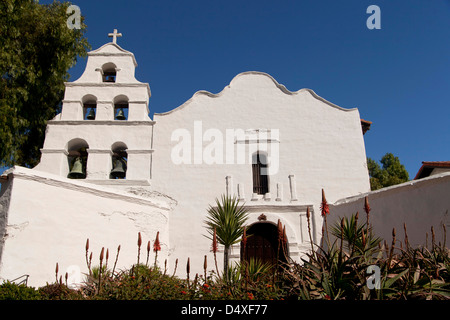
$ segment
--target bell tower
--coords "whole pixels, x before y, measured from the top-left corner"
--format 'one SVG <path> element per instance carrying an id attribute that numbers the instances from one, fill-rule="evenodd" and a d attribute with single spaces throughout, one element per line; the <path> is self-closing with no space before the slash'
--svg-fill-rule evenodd
<path id="1" fill-rule="evenodd" d="M 112 41 L 95 50 L 89 52 L 85 71 L 77 81 L 65 83 L 65 94 L 62 103 L 62 112 L 48 122 L 46 136 L 39 165 L 34 169 L 59 175 L 71 179 L 83 179 L 87 182 L 104 185 L 149 185 L 151 177 L 153 120 L 150 119 L 148 101 L 151 95 L 149 84 L 138 81 L 135 77 L 135 69 L 137 65 L 134 54 L 120 47 L 117 43 L 117 38 L 123 36 L 115 30 L 107 36 L 112 37 Z"/>

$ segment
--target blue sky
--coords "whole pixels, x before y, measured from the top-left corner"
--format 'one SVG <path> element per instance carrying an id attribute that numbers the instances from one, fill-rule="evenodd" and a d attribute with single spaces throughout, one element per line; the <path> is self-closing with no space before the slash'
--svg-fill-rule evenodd
<path id="1" fill-rule="evenodd" d="M 138 64 L 136 71 L 137 80 L 150 83 L 152 94 L 149 103 L 151 114 L 171 110 L 188 100 L 198 89 L 218 93 L 239 73 L 246 71 L 260 71 L 268 73 L 292 92 L 306 87 L 312 89 L 320 96 L 344 108 L 358 108 L 362 118 L 373 122 L 372 128 L 365 136 L 367 156 L 379 161 L 385 153 L 390 152 L 399 157 L 413 179 L 423 161 L 450 161 L 450 104 L 450 0 L 410 0 L 406 1 L 356 0 L 328 1 L 313 0 L 291 1 L 241 0 L 199 1 L 75 0 L 71 2 L 79 6 L 88 28 L 87 37 L 94 50 L 110 40 L 106 35 L 115 28 L 124 35 L 117 40 L 119 45 L 135 54 Z M 366 27 L 367 7 L 373 4 L 381 8 L 381 30 L 370 30 Z M 72 81 L 77 79 L 85 68 L 86 59 L 80 59 L 76 67 L 70 70 Z"/>

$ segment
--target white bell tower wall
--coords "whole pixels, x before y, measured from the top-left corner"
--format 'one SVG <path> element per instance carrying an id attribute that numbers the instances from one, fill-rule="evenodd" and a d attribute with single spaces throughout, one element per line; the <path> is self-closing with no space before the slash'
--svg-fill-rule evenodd
<path id="1" fill-rule="evenodd" d="M 151 178 L 151 164 L 153 151 L 151 145 L 154 121 L 149 117 L 149 109 L 148 102 L 151 95 L 149 84 L 138 81 L 135 77 L 136 60 L 132 53 L 123 49 L 113 41 L 104 45 L 96 50 L 89 52 L 85 71 L 77 81 L 67 83 L 61 113 L 48 122 L 46 135 L 40 163 L 35 169 L 66 177 L 71 169 L 71 163 L 79 150 L 69 150 L 70 141 L 81 140 L 86 142 L 83 150 L 86 181 L 98 184 L 117 185 L 148 185 Z M 126 175 L 124 179 L 112 179 L 113 159 L 117 154 L 113 148 L 118 145 L 124 146 L 122 151 L 126 154 Z M 91 118 L 87 117 L 89 111 Z"/>

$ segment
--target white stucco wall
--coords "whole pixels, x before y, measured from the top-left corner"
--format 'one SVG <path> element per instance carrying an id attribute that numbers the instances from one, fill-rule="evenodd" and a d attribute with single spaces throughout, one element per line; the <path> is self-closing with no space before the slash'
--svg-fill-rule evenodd
<path id="1" fill-rule="evenodd" d="M 118 245 L 122 245 L 116 270 L 128 268 L 137 261 L 137 244 L 138 232 L 141 232 L 142 242 L 140 261 L 145 263 L 147 243 L 150 239 L 152 245 L 159 230 L 162 251 L 158 255 L 158 261 L 163 266 L 169 251 L 169 220 L 171 207 L 175 202 L 164 196 L 135 187 L 128 193 L 116 191 L 112 189 L 62 178 L 58 176 L 20 167 L 16 167 L 8 173 L 8 186 L 14 185 L 12 189 L 7 186 L 4 194 L 0 199 L 0 203 L 5 204 L 4 200 L 10 198 L 9 206 L 2 206 L 2 229 L 0 278 L 11 280 L 25 274 L 31 275 L 27 284 L 34 286 L 41 286 L 55 279 L 55 264 L 59 264 L 59 275 L 64 276 L 65 272 L 73 270 L 73 266 L 79 267 L 82 273 L 86 273 L 85 250 L 86 239 L 90 239 L 90 249 L 93 253 L 92 266 L 99 265 L 99 257 L 102 246 L 109 249 L 109 268 L 113 266 Z M 149 263 L 154 263 L 154 254 L 152 250 Z"/>
<path id="2" fill-rule="evenodd" d="M 436 242 L 443 241 L 443 224 L 450 230 L 450 219 L 449 215 L 450 205 L 450 173 L 448 172 L 417 180 L 413 180 L 402 184 L 370 192 L 359 196 L 342 199 L 330 206 L 329 224 L 338 223 L 342 217 L 352 215 L 359 211 L 359 220 L 366 222 L 366 214 L 364 210 L 364 198 L 367 194 L 371 208 L 369 220 L 373 227 L 375 235 L 387 240 L 390 245 L 392 239 L 392 229 L 396 228 L 396 239 L 404 241 L 404 228 L 402 224 L 406 223 L 409 243 L 413 246 L 426 245 L 426 233 L 428 233 L 428 245 L 431 246 L 431 227 L 433 226 L 436 236 Z"/>
<path id="3" fill-rule="evenodd" d="M 326 191 L 327 199 L 332 202 L 341 198 L 370 190 L 365 151 L 358 109 L 344 109 L 324 100 L 308 89 L 290 92 L 267 74 L 256 72 L 246 72 L 236 76 L 219 95 L 201 91 L 181 106 L 169 112 L 155 115 L 152 176 L 152 185 L 157 190 L 169 194 L 177 200 L 178 204 L 171 217 L 170 238 L 172 249 L 172 262 L 177 258 L 184 262 L 191 256 L 191 267 L 201 272 L 203 255 L 209 254 L 210 241 L 203 236 L 207 234 L 203 223 L 209 204 L 214 205 L 215 198 L 226 192 L 227 182 L 230 194 L 237 194 L 238 185 L 243 192 L 242 201 L 251 207 L 260 206 L 252 215 L 253 222 L 260 213 L 267 214 L 273 224 L 279 220 L 290 229 L 288 236 L 296 245 L 297 260 L 302 247 L 309 247 L 301 239 L 300 221 L 304 218 L 307 204 L 312 207 L 312 211 L 317 212 L 323 187 Z M 258 196 L 256 201 L 252 201 L 252 175 L 251 162 L 246 160 L 244 164 L 237 164 L 237 158 L 226 163 L 227 150 L 223 150 L 222 162 L 209 164 L 207 159 L 201 157 L 201 152 L 210 153 L 221 134 L 225 140 L 227 129 L 257 129 L 277 131 L 279 136 L 269 136 L 269 156 L 277 157 L 277 147 L 279 151 L 279 171 L 270 175 L 270 197 Z M 175 148 L 186 142 L 177 133 L 190 135 L 192 163 L 174 164 L 172 152 Z M 232 138 L 231 147 L 236 157 L 238 145 L 250 150 L 256 151 L 255 136 L 250 135 L 236 143 Z M 320 232 L 321 218 L 315 213 L 316 235 Z"/>

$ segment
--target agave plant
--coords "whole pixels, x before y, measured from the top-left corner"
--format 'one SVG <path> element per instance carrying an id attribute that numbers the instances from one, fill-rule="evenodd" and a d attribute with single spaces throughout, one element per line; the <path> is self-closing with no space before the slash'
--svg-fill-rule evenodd
<path id="1" fill-rule="evenodd" d="M 239 200 L 235 197 L 233 197 L 222 195 L 221 200 L 216 198 L 216 207 L 210 206 L 208 210 L 208 215 L 205 221 L 208 232 L 211 236 L 210 239 L 212 239 L 214 234 L 214 230 L 216 230 L 216 234 L 217 242 L 224 246 L 224 274 L 228 275 L 229 255 L 230 249 L 232 245 L 237 243 L 240 241 L 244 231 L 244 226 L 248 217 L 248 213 L 244 205 L 239 205 Z"/>

